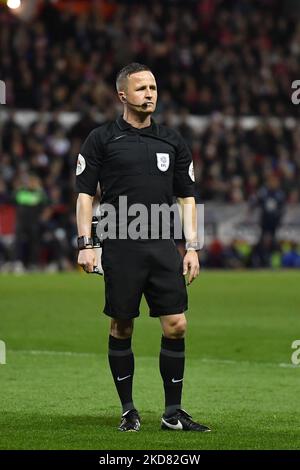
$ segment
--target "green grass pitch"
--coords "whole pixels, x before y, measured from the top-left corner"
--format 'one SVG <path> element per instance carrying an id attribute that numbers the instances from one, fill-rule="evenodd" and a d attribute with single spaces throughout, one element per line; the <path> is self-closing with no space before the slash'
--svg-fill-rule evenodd
<path id="1" fill-rule="evenodd" d="M 147 305 L 143 302 L 141 317 L 136 320 L 133 344 L 135 359 L 134 399 L 143 419 L 140 433 L 121 433 L 117 431 L 120 417 L 120 406 L 111 378 L 106 355 L 109 319 L 102 313 L 103 299 L 103 278 L 79 273 L 17 276 L 0 275 L 0 339 L 6 343 L 7 353 L 6 364 L 0 366 L 0 449 L 153 449 L 157 450 L 248 449 L 300 449 L 300 421 L 299 394 L 300 366 L 291 365 L 292 342 L 300 337 L 300 272 L 209 272 L 203 271 L 200 276 L 189 288 L 188 332 L 186 338 L 186 369 L 182 406 L 197 420 L 212 427 L 212 432 L 205 434 L 160 431 L 160 417 L 163 410 L 163 390 L 158 367 L 158 358 L 161 334 L 159 321 L 148 317 Z"/>

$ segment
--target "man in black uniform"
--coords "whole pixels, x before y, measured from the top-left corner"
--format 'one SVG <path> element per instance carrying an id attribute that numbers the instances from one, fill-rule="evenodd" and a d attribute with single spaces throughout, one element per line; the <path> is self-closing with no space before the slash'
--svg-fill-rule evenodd
<path id="1" fill-rule="evenodd" d="M 271 238 L 273 247 L 274 248 L 276 241 L 276 232 L 281 222 L 284 210 L 285 198 L 284 192 L 280 187 L 280 182 L 277 176 L 271 173 L 268 177 L 266 186 L 264 186 L 259 190 L 257 195 L 252 198 L 251 203 L 252 206 L 258 205 L 261 209 L 260 223 L 262 231 L 261 239 L 265 238 L 269 236 Z"/>
<path id="2" fill-rule="evenodd" d="M 101 206 L 107 202 L 114 207 L 118 216 L 120 212 L 120 198 L 126 196 L 128 209 L 139 203 L 149 210 L 155 204 L 171 206 L 174 195 L 183 209 L 188 205 L 192 208 L 189 216 L 183 218 L 183 225 L 192 233 L 186 244 L 186 254 L 182 259 L 172 238 L 164 239 L 161 235 L 156 239 L 143 237 L 151 232 L 151 226 L 142 227 L 142 234 L 138 239 L 124 238 L 122 223 L 117 224 L 117 239 L 107 238 L 103 241 L 102 263 L 105 281 L 105 301 L 104 313 L 111 317 L 108 354 L 110 367 L 121 402 L 123 411 L 119 431 L 138 431 L 140 427 L 140 417 L 133 403 L 132 388 L 134 369 L 134 358 L 131 346 L 134 318 L 138 316 L 141 297 L 143 293 L 150 308 L 150 316 L 160 318 L 163 333 L 160 354 L 160 369 L 165 391 L 165 411 L 162 417 L 161 428 L 166 430 L 209 431 L 209 428 L 193 421 L 188 413 L 181 408 L 182 385 L 184 372 L 184 338 L 186 326 L 187 295 L 184 274 L 189 274 L 189 284 L 199 273 L 199 264 L 197 252 L 199 248 L 196 235 L 196 209 L 194 195 L 194 179 L 191 155 L 184 141 L 176 131 L 155 123 L 151 117 L 157 103 L 157 88 L 155 78 L 147 66 L 135 63 L 125 67 L 118 73 L 116 83 L 118 95 L 124 106 L 124 113 L 116 121 L 106 123 L 91 132 L 84 143 L 77 161 L 76 189 L 79 194 L 77 202 L 77 215 L 79 256 L 77 261 L 87 272 L 91 272 L 96 264 L 91 238 L 92 202 L 99 181 L 101 190 Z"/>

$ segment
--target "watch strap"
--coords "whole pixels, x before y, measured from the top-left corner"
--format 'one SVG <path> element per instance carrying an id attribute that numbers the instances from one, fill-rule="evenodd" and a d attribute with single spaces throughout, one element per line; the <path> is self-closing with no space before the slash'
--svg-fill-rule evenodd
<path id="1" fill-rule="evenodd" d="M 78 249 L 80 250 L 88 248 L 92 248 L 93 246 L 93 241 L 91 237 L 83 236 L 77 238 Z"/>

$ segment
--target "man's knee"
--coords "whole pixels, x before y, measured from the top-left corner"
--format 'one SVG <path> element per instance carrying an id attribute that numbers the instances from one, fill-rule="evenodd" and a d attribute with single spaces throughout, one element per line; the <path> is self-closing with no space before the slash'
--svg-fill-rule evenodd
<path id="1" fill-rule="evenodd" d="M 110 334 L 116 338 L 123 339 L 128 338 L 132 336 L 133 328 L 133 319 L 127 320 L 112 319 L 111 321 L 110 330 Z"/>
<path id="2" fill-rule="evenodd" d="M 181 315 L 178 317 L 175 316 L 164 321 L 163 330 L 165 336 L 169 338 L 173 338 L 175 339 L 184 337 L 186 330 L 187 323 L 184 315 Z"/>

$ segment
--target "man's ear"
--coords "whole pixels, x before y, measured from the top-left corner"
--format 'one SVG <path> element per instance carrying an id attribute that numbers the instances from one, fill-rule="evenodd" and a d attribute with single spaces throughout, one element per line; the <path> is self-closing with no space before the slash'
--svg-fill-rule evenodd
<path id="1" fill-rule="evenodd" d="M 118 94 L 119 98 L 122 103 L 126 103 L 126 96 L 124 91 L 119 91 Z"/>

